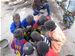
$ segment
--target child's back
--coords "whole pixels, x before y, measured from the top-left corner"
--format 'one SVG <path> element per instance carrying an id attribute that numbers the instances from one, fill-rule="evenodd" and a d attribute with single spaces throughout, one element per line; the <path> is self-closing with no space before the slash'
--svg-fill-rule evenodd
<path id="1" fill-rule="evenodd" d="M 14 36 L 15 38 L 13 40 L 11 46 L 12 49 L 14 49 L 15 54 L 19 55 L 17 56 L 22 56 L 23 54 L 23 45 L 27 42 L 24 38 L 24 34 L 22 29 L 20 28 L 16 30 L 15 29 Z"/>
<path id="2" fill-rule="evenodd" d="M 11 46 L 12 49 L 14 49 L 14 53 L 18 55 L 18 56 L 22 56 L 23 52 L 23 46 L 27 41 L 24 39 L 19 40 L 21 41 L 16 41 L 16 37 L 15 39 L 13 39 Z"/>
<path id="3" fill-rule="evenodd" d="M 43 14 L 44 15 L 39 15 L 34 25 L 33 24 L 33 28 L 38 28 L 40 26 L 44 25 L 44 24 L 47 20 L 51 20 L 51 18 L 50 17 Z"/>
<path id="4" fill-rule="evenodd" d="M 29 15 L 23 19 L 22 22 L 22 26 L 26 27 L 29 26 L 33 26 L 35 22 L 34 17 L 31 15 Z"/>
<path id="5" fill-rule="evenodd" d="M 46 29 L 47 31 L 48 29 L 48 35 L 53 38 L 61 42 L 51 41 L 51 47 L 54 51 L 58 53 L 59 52 L 60 52 L 62 46 L 62 44 L 63 46 L 66 41 L 66 37 L 62 31 L 59 26 L 52 21 L 47 21 L 47 23 L 46 21 L 44 25 Z"/>
<path id="6" fill-rule="evenodd" d="M 51 46 L 54 51 L 58 53 L 59 52 L 60 52 L 62 44 L 63 46 L 66 41 L 66 37 L 62 31 L 56 23 L 56 27 L 57 26 L 55 30 L 51 32 L 50 31 L 48 32 L 49 36 L 57 40 L 61 41 L 62 42 L 51 41 L 52 46 L 51 44 Z"/>

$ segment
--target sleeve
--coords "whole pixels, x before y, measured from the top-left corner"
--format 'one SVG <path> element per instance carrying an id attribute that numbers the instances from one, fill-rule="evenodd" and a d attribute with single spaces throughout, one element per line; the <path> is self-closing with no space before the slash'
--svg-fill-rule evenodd
<path id="1" fill-rule="evenodd" d="M 25 17 L 22 21 L 22 26 L 26 27 L 25 23 L 25 19 L 26 19 Z"/>
<path id="2" fill-rule="evenodd" d="M 11 44 L 11 48 L 14 49 L 15 49 L 15 47 L 14 43 L 15 39 L 14 39 Z"/>
<path id="3" fill-rule="evenodd" d="M 16 28 L 14 24 L 12 23 L 10 27 L 11 34 L 12 32 L 14 35 L 15 28 Z"/>

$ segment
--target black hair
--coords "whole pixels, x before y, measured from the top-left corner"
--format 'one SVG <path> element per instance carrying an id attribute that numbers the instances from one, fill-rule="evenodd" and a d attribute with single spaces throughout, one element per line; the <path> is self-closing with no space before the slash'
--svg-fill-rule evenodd
<path id="1" fill-rule="evenodd" d="M 18 40 L 22 39 L 22 37 L 24 34 L 23 30 L 20 28 L 19 28 L 15 30 L 14 33 L 14 37 L 18 39 Z"/>
<path id="2" fill-rule="evenodd" d="M 23 53 L 26 55 L 31 55 L 32 54 L 34 50 L 32 45 L 31 44 L 27 42 L 27 43 L 24 44 L 23 49 Z"/>
<path id="3" fill-rule="evenodd" d="M 16 18 L 21 16 L 17 13 L 16 12 L 13 16 L 13 18 Z"/>
<path id="4" fill-rule="evenodd" d="M 68 56 L 75 56 L 73 55 L 65 55 Z"/>
<path id="5" fill-rule="evenodd" d="M 55 23 L 51 20 L 49 20 L 45 22 L 44 25 L 46 29 L 46 30 L 50 30 L 53 31 L 56 27 Z"/>
<path id="6" fill-rule="evenodd" d="M 33 39 L 36 41 L 40 41 L 41 40 L 41 36 L 40 33 L 39 33 L 36 31 L 35 31 L 31 33 L 32 40 Z"/>
<path id="7" fill-rule="evenodd" d="M 43 23 L 47 21 L 47 16 L 43 14 L 40 16 L 39 22 L 43 24 L 45 24 Z"/>
<path id="8" fill-rule="evenodd" d="M 27 21 L 30 22 L 32 22 L 34 19 L 32 15 L 28 15 L 27 17 Z"/>
<path id="9" fill-rule="evenodd" d="M 37 44 L 37 49 L 38 53 L 45 54 L 49 51 L 49 47 L 48 44 L 42 41 L 39 41 Z"/>

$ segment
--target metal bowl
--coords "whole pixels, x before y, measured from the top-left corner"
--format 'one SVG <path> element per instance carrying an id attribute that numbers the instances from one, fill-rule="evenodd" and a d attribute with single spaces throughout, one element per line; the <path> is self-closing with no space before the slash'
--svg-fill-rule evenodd
<path id="1" fill-rule="evenodd" d="M 4 39 L 0 40 L 0 48 L 6 48 L 4 47 L 8 46 L 8 40 L 7 39 Z"/>

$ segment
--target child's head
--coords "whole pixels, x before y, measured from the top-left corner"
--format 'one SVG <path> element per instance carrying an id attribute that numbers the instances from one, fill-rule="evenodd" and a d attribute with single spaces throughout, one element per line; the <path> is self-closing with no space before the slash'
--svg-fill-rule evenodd
<path id="1" fill-rule="evenodd" d="M 19 23 L 20 21 L 20 15 L 17 13 L 16 12 L 13 16 L 13 20 L 15 23 Z"/>
<path id="2" fill-rule="evenodd" d="M 35 31 L 31 33 L 31 35 L 32 39 L 36 41 L 37 42 L 42 40 L 40 33 L 39 33 Z"/>
<path id="3" fill-rule="evenodd" d="M 55 23 L 51 20 L 49 20 L 45 22 L 44 25 L 46 29 L 46 30 L 51 31 L 53 31 L 56 27 Z"/>
<path id="4" fill-rule="evenodd" d="M 26 20 L 28 24 L 30 24 L 34 21 L 34 17 L 32 15 L 28 15 Z"/>
<path id="5" fill-rule="evenodd" d="M 37 49 L 38 53 L 43 54 L 43 55 L 47 53 L 49 51 L 49 47 L 48 44 L 42 41 L 39 41 L 37 44 Z"/>
<path id="6" fill-rule="evenodd" d="M 34 50 L 32 45 L 31 44 L 27 42 L 27 43 L 24 44 L 23 49 L 23 53 L 27 55 L 31 55 L 32 54 Z"/>
<path id="7" fill-rule="evenodd" d="M 40 24 L 44 24 L 47 20 L 47 19 L 46 15 L 42 14 L 40 17 L 39 22 Z"/>
<path id="8" fill-rule="evenodd" d="M 19 29 L 16 29 L 14 33 L 14 37 L 18 39 L 16 40 L 19 40 L 23 38 L 24 37 L 24 33 L 22 29 L 21 28 L 17 28 Z"/>

